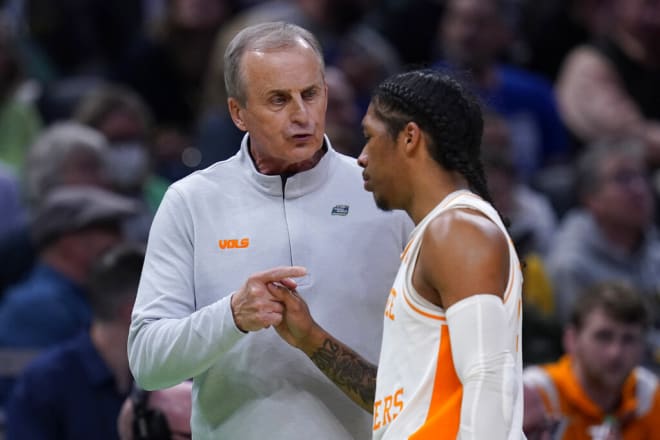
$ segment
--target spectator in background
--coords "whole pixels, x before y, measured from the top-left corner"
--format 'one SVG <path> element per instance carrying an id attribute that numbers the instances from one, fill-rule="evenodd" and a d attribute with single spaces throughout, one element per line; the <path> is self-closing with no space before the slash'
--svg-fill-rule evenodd
<path id="1" fill-rule="evenodd" d="M 135 200 L 140 209 L 140 213 L 128 221 L 125 227 L 126 238 L 137 241 L 146 241 L 152 218 L 169 183 L 152 172 L 153 164 L 151 143 L 152 127 L 151 115 L 145 103 L 135 92 L 124 86 L 113 84 L 105 84 L 83 97 L 74 114 L 74 119 L 97 130 L 104 135 L 110 145 L 106 154 L 107 167 L 107 175 L 111 189 Z"/>
<path id="2" fill-rule="evenodd" d="M 413 0 L 402 1 L 398 0 L 382 0 L 367 2 L 370 6 L 365 19 L 369 23 L 382 35 L 386 37 L 401 58 L 401 62 L 406 65 L 423 65 L 433 58 L 434 50 L 436 49 L 435 36 L 438 21 L 442 14 L 445 1 Z M 415 25 L 406 25 L 413 22 Z"/>
<path id="3" fill-rule="evenodd" d="M 552 436 L 557 426 L 557 421 L 550 417 L 548 412 L 545 407 L 541 396 L 538 390 L 530 385 L 524 383 L 524 407 L 523 430 L 527 440 L 553 440 Z"/>
<path id="4" fill-rule="evenodd" d="M 498 114 L 488 112 L 484 117 L 484 134 L 482 138 L 482 156 L 489 186 L 493 194 L 494 204 L 501 214 L 510 221 L 509 231 L 519 253 L 523 256 L 533 254 L 546 256 L 556 230 L 557 218 L 552 205 L 545 195 L 535 190 L 519 178 L 514 162 L 512 147 L 512 136 L 507 120 Z"/>
<path id="5" fill-rule="evenodd" d="M 92 185 L 102 187 L 107 185 L 105 158 L 108 143 L 97 131 L 72 122 L 61 122 L 51 126 L 41 133 L 31 146 L 22 171 L 23 190 L 29 217 L 46 197 L 49 192 L 61 185 Z M 0 240 L 0 261 L 5 262 L 0 267 L 0 291 L 4 291 L 7 287 L 23 278 L 30 270 L 34 262 L 35 252 L 27 224 L 23 224 L 20 228 Z"/>
<path id="6" fill-rule="evenodd" d="M 0 209 L 3 213 L 0 216 L 0 243 L 9 234 L 24 226 L 26 219 L 26 212 L 22 195 L 17 178 L 12 171 L 0 163 Z M 0 297 L 3 291 L 0 287 Z"/>
<path id="7" fill-rule="evenodd" d="M 527 72 L 499 62 L 498 59 L 507 48 L 512 30 L 508 11 L 503 7 L 504 3 L 497 0 L 446 0 L 446 7 L 439 29 L 440 47 L 444 58 L 437 64 L 469 73 L 474 82 L 478 92 L 488 108 L 504 116 L 510 127 L 514 165 L 521 180 L 529 182 L 540 169 L 565 160 L 569 153 L 566 133 L 556 107 L 551 84 L 544 79 Z"/>
<path id="8" fill-rule="evenodd" d="M 30 205 L 34 207 L 38 206 L 51 190 L 62 185 L 89 185 L 103 187 L 108 187 L 107 173 L 105 158 L 108 147 L 106 139 L 96 130 L 84 126 L 78 123 L 65 121 L 54 124 L 41 133 L 29 150 L 24 169 L 24 175 L 26 196 Z"/>
<path id="9" fill-rule="evenodd" d="M 512 57 L 516 63 L 541 74 L 553 82 L 555 81 L 562 63 L 568 53 L 578 45 L 587 41 L 591 38 L 597 38 L 611 32 L 615 17 L 611 5 L 615 0 L 548 0 L 541 2 L 534 0 L 516 0 L 520 7 L 518 23 L 520 24 L 519 38 L 515 41 L 516 48 Z"/>
<path id="10" fill-rule="evenodd" d="M 333 64 L 343 71 L 354 90 L 356 103 L 359 109 L 360 114 L 366 113 L 370 101 L 373 88 L 387 77 L 400 72 L 402 68 L 399 55 L 389 43 L 378 33 L 367 25 L 361 25 L 356 27 L 342 38 L 338 47 Z"/>
<path id="11" fill-rule="evenodd" d="M 554 360 L 561 352 L 560 337 L 560 328 L 555 321 L 555 305 L 553 289 L 546 270 L 544 260 L 555 234 L 557 221 L 553 207 L 547 197 L 519 179 L 512 158 L 510 135 L 506 120 L 500 116 L 492 113 L 486 113 L 484 120 L 484 133 L 482 137 L 482 162 L 495 207 L 509 221 L 508 230 L 523 263 L 523 335 L 523 360 L 526 364 Z"/>
<path id="12" fill-rule="evenodd" d="M 207 72 L 212 49 L 219 27 L 232 16 L 233 2 L 229 0 L 168 0 L 164 20 L 136 42 L 114 75 L 115 80 L 126 84 L 140 94 L 154 114 L 155 129 L 153 141 L 156 172 L 171 182 L 186 175 L 199 166 L 201 159 L 197 150 L 187 150 L 191 145 L 202 102 L 202 83 Z"/>
<path id="13" fill-rule="evenodd" d="M 583 288 L 594 283 L 608 278 L 628 280 L 646 295 L 656 294 L 660 288 L 660 246 L 653 222 L 653 198 L 641 147 L 633 142 L 620 141 L 598 143 L 590 146 L 581 157 L 577 166 L 577 190 L 581 203 L 579 207 L 568 213 L 561 223 L 548 258 L 548 269 L 557 292 L 558 310 L 563 322 L 567 321 L 573 303 Z"/>
<path id="14" fill-rule="evenodd" d="M 128 0 L 117 0 L 111 4 L 103 0 L 61 0 L 54 2 L 47 0 L 22 0 L 20 6 L 13 8 L 14 19 L 25 40 L 26 54 L 33 66 L 31 73 L 45 85 L 57 80 L 83 75 L 94 75 L 103 76 L 108 73 L 110 66 L 120 59 L 140 30 L 144 12 L 140 1 Z"/>
<path id="15" fill-rule="evenodd" d="M 7 2 L 27 73 L 35 85 L 35 97 L 41 116 L 47 125 L 69 117 L 80 97 L 103 80 L 122 57 L 140 30 L 145 12 L 141 1 L 120 0 L 110 3 L 103 0 L 61 0 L 54 2 L 47 0 L 17 0 Z"/>
<path id="16" fill-rule="evenodd" d="M 22 169 L 28 148 L 41 129 L 42 121 L 37 109 L 29 97 L 24 93 L 26 89 L 23 76 L 22 65 L 17 41 L 13 38 L 2 14 L 0 14 L 0 163 L 9 166 L 16 174 Z"/>
<path id="17" fill-rule="evenodd" d="M 597 282 L 612 280 L 626 280 L 651 301 L 656 317 L 660 316 L 660 243 L 653 223 L 654 203 L 641 147 L 633 142 L 618 141 L 600 143 L 590 146 L 580 158 L 577 171 L 578 185 L 577 189 L 581 202 L 580 206 L 567 214 L 560 224 L 557 235 L 547 259 L 547 267 L 555 292 L 558 316 L 561 322 L 566 323 L 574 304 L 583 289 Z M 658 326 L 653 333 L 657 334 Z"/>
<path id="18" fill-rule="evenodd" d="M 98 188 L 78 186 L 65 187 L 51 191 L 35 212 L 31 225 L 31 232 L 38 254 L 37 263 L 25 279 L 8 290 L 0 303 L 0 348 L 43 349 L 73 337 L 79 332 L 89 327 L 91 320 L 91 312 L 85 284 L 86 279 L 95 260 L 105 251 L 122 240 L 120 228 L 122 220 L 135 212 L 133 201 Z M 0 389 L 0 402 L 5 400 L 7 387 Z"/>
<path id="19" fill-rule="evenodd" d="M 161 440 L 165 439 L 178 440 L 192 439 L 190 423 L 192 408 L 192 382 L 185 381 L 177 385 L 160 390 L 148 391 L 135 388 L 130 397 L 124 402 L 117 422 L 120 440 Z"/>
<path id="20" fill-rule="evenodd" d="M 363 142 L 362 130 L 360 125 L 361 114 L 356 101 L 354 88 L 341 69 L 331 66 L 327 66 L 325 74 L 325 79 L 328 86 L 328 102 L 326 116 L 326 132 L 333 141 L 333 146 L 338 152 L 357 158 L 361 150 Z"/>
<path id="21" fill-rule="evenodd" d="M 117 245 L 101 255 L 95 262 L 88 278 L 88 297 L 93 317 L 90 329 L 44 353 L 30 364 L 17 381 L 7 405 L 7 440 L 65 438 L 70 440 L 107 439 L 117 439 L 117 420 L 122 405 L 132 388 L 132 378 L 128 365 L 126 346 L 130 317 L 144 259 L 144 251 L 141 246 L 124 243 Z"/>
<path id="22" fill-rule="evenodd" d="M 644 0 L 611 0 L 609 6 L 614 17 L 612 29 L 607 34 L 574 49 L 565 59 L 557 84 L 558 98 L 562 115 L 567 125 L 583 143 L 590 143 L 603 138 L 609 139 L 626 137 L 639 140 L 645 147 L 647 163 L 654 169 L 660 168 L 660 88 L 658 84 L 660 73 L 660 2 Z"/>
<path id="23" fill-rule="evenodd" d="M 642 296 L 634 288 L 624 283 L 610 282 L 597 284 L 588 288 L 574 305 L 569 322 L 564 333 L 564 343 L 567 354 L 555 363 L 525 368 L 524 379 L 527 386 L 535 388 L 542 396 L 547 411 L 558 423 L 552 439 L 660 440 L 660 389 L 657 376 L 639 365 L 645 345 L 645 333 L 649 327 L 650 317 Z"/>

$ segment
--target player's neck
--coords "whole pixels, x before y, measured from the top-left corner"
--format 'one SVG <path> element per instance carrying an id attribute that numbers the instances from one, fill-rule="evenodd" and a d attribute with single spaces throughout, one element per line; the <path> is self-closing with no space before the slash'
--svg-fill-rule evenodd
<path id="1" fill-rule="evenodd" d="M 450 194 L 461 189 L 468 189 L 468 184 L 464 177 L 458 173 L 454 172 L 448 173 L 443 171 L 431 170 L 429 172 L 419 173 L 419 177 L 413 182 L 413 188 L 411 192 L 411 199 L 408 207 L 405 208 L 414 223 L 417 224 L 430 212 Z"/>

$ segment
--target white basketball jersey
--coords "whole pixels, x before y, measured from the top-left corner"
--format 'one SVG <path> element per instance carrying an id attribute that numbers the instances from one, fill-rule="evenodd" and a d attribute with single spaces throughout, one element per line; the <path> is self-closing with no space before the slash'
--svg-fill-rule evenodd
<path id="1" fill-rule="evenodd" d="M 508 319 L 508 326 L 501 331 L 510 341 L 510 352 L 515 353 L 517 390 L 513 419 L 516 426 L 511 427 L 510 438 L 520 439 L 522 428 L 522 411 L 521 297 L 522 275 L 516 251 L 496 210 L 488 203 L 470 191 L 461 190 L 450 194 L 423 219 L 412 232 L 409 242 L 401 257 L 402 261 L 387 302 L 384 319 L 384 331 L 378 371 L 374 409 L 373 438 L 381 440 L 422 439 L 455 439 L 459 428 L 462 393 L 462 385 L 455 371 L 452 358 L 448 327 L 444 309 L 429 302 L 416 292 L 412 284 L 412 278 L 425 229 L 434 218 L 445 211 L 458 208 L 467 208 L 481 212 L 500 228 L 509 241 L 510 270 L 508 282 L 503 300 Z"/>

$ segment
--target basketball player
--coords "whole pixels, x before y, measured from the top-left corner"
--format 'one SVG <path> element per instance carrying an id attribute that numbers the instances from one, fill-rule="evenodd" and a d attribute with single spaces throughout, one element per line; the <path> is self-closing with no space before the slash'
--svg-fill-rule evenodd
<path id="1" fill-rule="evenodd" d="M 384 332 L 378 369 L 328 333 L 311 318 L 306 305 L 297 293 L 278 283 L 269 285 L 269 289 L 285 306 L 284 320 L 276 329 L 286 341 L 304 351 L 324 373 L 358 404 L 373 413 L 373 439 L 523 439 L 522 426 L 521 287 L 522 279 L 518 257 L 499 215 L 491 204 L 479 156 L 482 122 L 480 106 L 463 86 L 446 74 L 437 71 L 419 70 L 393 76 L 377 87 L 363 122 L 366 144 L 358 160 L 362 166 L 365 188 L 373 193 L 377 205 L 385 210 L 404 209 L 416 225 L 401 259 L 401 264 L 384 311 Z"/>

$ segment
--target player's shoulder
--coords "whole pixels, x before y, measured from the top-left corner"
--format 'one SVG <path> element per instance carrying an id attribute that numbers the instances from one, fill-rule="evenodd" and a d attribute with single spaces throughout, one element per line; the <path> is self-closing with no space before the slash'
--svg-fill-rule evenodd
<path id="1" fill-rule="evenodd" d="M 495 223 L 483 213 L 475 209 L 467 208 L 458 208 L 444 211 L 435 216 L 430 222 L 424 233 L 424 239 L 450 246 L 463 246 L 477 245 L 480 247 L 487 247 L 490 242 L 494 246 L 501 246 L 506 245 L 506 237 Z"/>

